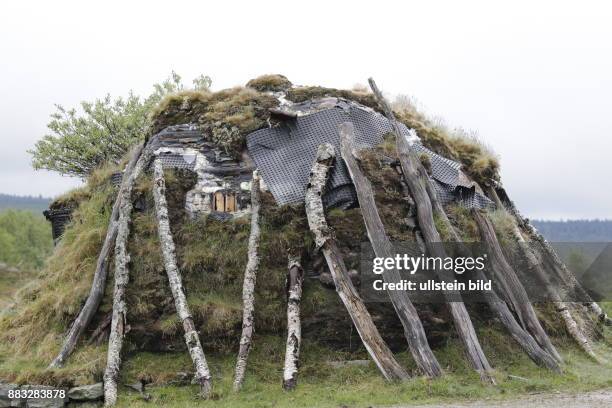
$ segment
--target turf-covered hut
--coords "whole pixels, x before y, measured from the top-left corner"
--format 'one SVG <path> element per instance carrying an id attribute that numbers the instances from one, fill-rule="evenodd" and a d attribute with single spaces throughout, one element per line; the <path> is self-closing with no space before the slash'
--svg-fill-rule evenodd
<path id="1" fill-rule="evenodd" d="M 375 92 L 293 86 L 284 76 L 270 75 L 247 82 L 247 86 L 218 91 L 185 91 L 165 98 L 153 113 L 151 131 L 118 168 L 111 165 L 93 175 L 81 193 L 78 205 L 38 287 L 28 289 L 10 318 L 0 321 L 4 343 L 15 353 L 35 353 L 39 360 L 54 358 L 51 369 L 28 374 L 30 379 L 43 375 L 47 383 L 91 381 L 103 376 L 107 405 L 115 402 L 124 338 L 130 350 L 189 350 L 202 394 L 208 395 L 213 383 L 205 355 L 239 349 L 234 388 L 241 386 L 255 328 L 258 335 L 286 337 L 283 384 L 288 390 L 296 386 L 301 338 L 338 351 L 363 347 L 387 379 L 405 379 L 409 374 L 392 353 L 409 349 L 417 373 L 438 377 L 444 373 L 432 350 L 441 342 L 456 335 L 464 346 L 466 359 L 485 381 L 492 381 L 491 367 L 482 349 L 475 325 L 495 319 L 536 364 L 559 371 L 562 361 L 544 330 L 559 320 L 575 340 L 595 359 L 588 336 L 594 327 L 580 305 L 564 303 L 558 293 L 551 293 L 550 324 L 541 324 L 519 280 L 526 274 L 558 283 L 554 286 L 580 291 L 580 287 L 541 236 L 519 214 L 499 182 L 497 159 L 482 144 L 434 125 L 405 102 L 390 108 L 372 83 Z M 359 294 L 360 243 L 370 240 L 377 256 L 388 256 L 391 241 L 415 242 L 433 256 L 444 256 L 440 241 L 483 241 L 495 258 L 491 274 L 501 285 L 479 305 L 466 305 L 459 301 L 436 304 L 413 304 L 406 292 L 388 292 L 390 302 L 364 304 Z M 62 369 L 73 352 L 95 362 L 95 367 Z M 19 380 L 23 374 L 7 369 L 0 373 L 9 380 Z M 511 248 L 522 253 L 520 265 L 504 252 Z M 119 189 L 110 181 L 118 169 L 123 175 Z M 588 301 L 589 308 L 605 319 L 597 304 Z M 108 351 L 94 345 L 108 341 Z M 392 270 L 383 279 L 398 279 Z"/>

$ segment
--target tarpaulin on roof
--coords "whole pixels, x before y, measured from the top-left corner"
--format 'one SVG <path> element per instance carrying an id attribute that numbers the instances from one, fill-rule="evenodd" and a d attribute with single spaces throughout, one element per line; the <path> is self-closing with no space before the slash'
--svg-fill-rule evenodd
<path id="1" fill-rule="evenodd" d="M 262 174 L 263 178 L 279 205 L 300 203 L 304 201 L 305 191 L 310 171 L 319 145 L 323 143 L 332 143 L 339 153 L 339 142 L 338 125 L 349 120 L 355 125 L 355 141 L 358 147 L 373 147 L 381 143 L 385 134 L 393 131 L 390 122 L 381 114 L 352 102 L 338 100 L 337 104 L 332 107 L 285 121 L 282 126 L 258 130 L 247 136 L 247 145 L 250 154 Z M 468 207 L 484 208 L 493 204 L 490 200 L 478 192 L 474 186 L 460 171 L 460 164 L 434 153 L 415 141 L 411 146 L 419 153 L 425 153 L 430 156 L 433 177 L 442 202 L 458 201 Z M 326 194 L 322 198 L 327 207 L 350 207 L 356 203 L 356 196 L 350 177 L 342 160 L 338 160 L 332 171 Z M 409 129 L 405 125 L 399 124 L 403 137 L 414 139 Z"/>

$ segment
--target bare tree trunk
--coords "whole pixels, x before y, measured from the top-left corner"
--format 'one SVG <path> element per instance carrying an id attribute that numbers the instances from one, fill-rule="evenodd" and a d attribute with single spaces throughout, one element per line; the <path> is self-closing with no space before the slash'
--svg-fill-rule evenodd
<path id="1" fill-rule="evenodd" d="M 242 386 L 244 380 L 248 356 L 252 343 L 252 337 L 254 330 L 254 293 L 258 268 L 260 261 L 259 253 L 260 231 L 259 223 L 260 201 L 260 179 L 257 170 L 254 170 L 251 185 L 251 227 L 248 248 L 248 259 L 244 275 L 243 292 L 243 317 L 242 330 L 233 386 L 234 391 L 238 391 Z"/>
<path id="2" fill-rule="evenodd" d="M 520 213 L 509 198 L 504 190 L 502 189 L 509 202 L 505 205 L 500 201 L 496 188 L 490 187 L 489 193 L 495 202 L 499 202 L 498 208 L 506 208 L 514 217 L 518 224 L 526 230 L 533 243 L 537 244 L 539 248 L 537 252 L 542 257 L 550 261 L 550 267 L 560 281 L 570 289 L 577 296 L 583 299 L 583 304 L 591 312 L 596 315 L 599 321 L 607 325 L 612 325 L 612 321 L 598 304 L 593 301 L 591 297 L 577 280 L 572 272 L 568 270 L 564 263 L 560 259 L 548 242 L 531 224 L 528 219 L 523 218 Z"/>
<path id="3" fill-rule="evenodd" d="M 211 391 L 211 377 L 204 353 L 188 306 L 183 288 L 182 281 L 177 265 L 175 254 L 175 246 L 170 228 L 167 204 L 165 194 L 166 189 L 162 162 L 157 158 L 154 163 L 154 195 L 156 214 L 158 222 L 158 233 L 167 274 L 170 286 L 174 299 L 177 313 L 183 324 L 186 344 L 193 362 L 196 373 L 196 379 L 200 386 L 202 397 L 208 398 Z"/>
<path id="4" fill-rule="evenodd" d="M 563 361 L 556 349 L 543 329 L 540 323 L 524 288 L 515 272 L 507 261 L 503 253 L 492 225 L 489 219 L 478 211 L 473 211 L 474 218 L 478 225 L 482 239 L 489 251 L 489 257 L 491 264 L 491 271 L 502 290 L 504 296 L 520 319 L 524 328 L 528 330 L 535 338 L 542 347 L 560 363 Z"/>
<path id="5" fill-rule="evenodd" d="M 369 240 L 373 247 L 376 256 L 383 258 L 394 258 L 394 251 L 376 207 L 372 185 L 362 172 L 355 158 L 354 145 L 354 128 L 352 122 L 345 122 L 339 126 L 341 153 L 356 190 L 359 203 L 368 234 Z M 405 291 L 387 290 L 388 294 L 396 312 L 402 323 L 409 348 L 418 366 L 427 376 L 436 377 L 442 374 L 441 368 L 429 345 L 420 319 L 414 306 Z M 383 278 L 386 282 L 400 282 L 402 278 L 396 269 L 384 269 Z"/>
<path id="6" fill-rule="evenodd" d="M 490 309 L 497 315 L 501 322 L 515 340 L 535 363 L 541 366 L 546 367 L 556 372 L 560 372 L 561 368 L 555 359 L 543 349 L 536 341 L 518 322 L 506 303 L 500 299 L 494 291 L 482 293 Z M 464 245 L 458 233 L 448 218 L 438 198 L 431 179 L 427 186 L 427 190 L 431 200 L 434 213 L 436 214 L 444 225 L 450 236 L 450 240 L 457 245 L 456 250 L 459 256 L 468 257 L 473 256 L 465 245 Z M 486 281 L 487 279 L 483 272 L 476 269 L 474 273 L 477 280 Z"/>
<path id="7" fill-rule="evenodd" d="M 288 259 L 287 288 L 287 337 L 283 378 L 283 388 L 286 390 L 291 390 L 295 388 L 297 384 L 297 380 L 301 339 L 301 330 L 300 305 L 302 293 L 303 271 L 299 259 L 290 255 Z"/>
<path id="8" fill-rule="evenodd" d="M 385 378 L 389 380 L 409 378 L 407 372 L 401 367 L 380 335 L 368 311 L 351 282 L 340 252 L 330 233 L 325 217 L 322 196 L 328 176 L 329 170 L 335 158 L 335 154 L 333 146 L 329 144 L 322 144 L 319 148 L 310 175 L 305 197 L 305 207 L 309 226 L 314 235 L 317 247 L 321 248 L 333 278 L 337 292 L 344 304 L 368 352 Z"/>
<path id="9" fill-rule="evenodd" d="M 131 153 L 131 157 L 123 175 L 122 182 L 113 207 L 105 239 L 98 258 L 91 288 L 87 299 L 79 314 L 73 323 L 60 351 L 53 361 L 50 363 L 49 368 L 56 368 L 61 367 L 73 351 L 81 335 L 88 326 L 96 313 L 103 297 L 108 273 L 108 259 L 117 235 L 118 228 L 117 223 L 119 216 L 119 210 L 124 196 L 129 197 L 135 180 L 143 169 L 148 163 L 150 156 L 146 154 L 141 158 L 143 151 L 143 142 L 134 147 Z"/>
<path id="10" fill-rule="evenodd" d="M 129 279 L 129 267 L 130 257 L 126 247 L 130 232 L 129 228 L 132 209 L 132 203 L 130 195 L 132 189 L 126 189 L 119 210 L 119 215 L 118 230 L 115 245 L 115 265 L 114 280 L 113 307 L 111 325 L 107 355 L 107 362 L 104 377 L 104 396 L 105 406 L 112 406 L 116 405 L 117 397 L 117 380 L 119 375 L 121 362 L 121 352 L 123 343 L 123 339 L 128 329 L 127 320 L 127 308 L 125 300 L 125 292 Z"/>
<path id="11" fill-rule="evenodd" d="M 407 184 L 417 208 L 417 219 L 424 238 L 428 253 L 432 256 L 444 259 L 446 254 L 441 242 L 441 238 L 434 224 L 432 206 L 427 190 L 428 176 L 419 159 L 411 149 L 406 138 L 402 134 L 393 113 L 372 78 L 370 78 L 369 83 L 378 101 L 390 122 L 396 136 L 397 149 L 404 180 Z M 455 327 L 464 345 L 471 364 L 484 381 L 494 383 L 491 367 L 485 356 L 464 303 L 456 300 L 461 298 L 459 292 L 447 292 L 448 305 L 454 320 Z M 437 273 L 440 279 L 448 279 L 444 272 L 438 269 Z"/>

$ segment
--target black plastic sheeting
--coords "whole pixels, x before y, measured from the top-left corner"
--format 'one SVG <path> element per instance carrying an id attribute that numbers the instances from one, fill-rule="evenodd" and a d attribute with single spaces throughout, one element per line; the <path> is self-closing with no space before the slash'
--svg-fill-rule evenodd
<path id="1" fill-rule="evenodd" d="M 341 101 L 334 107 L 288 120 L 278 127 L 258 130 L 247 136 L 247 145 L 250 154 L 261 173 L 264 180 L 279 205 L 300 203 L 304 201 L 305 191 L 310 171 L 319 145 L 323 143 L 333 143 L 338 155 L 340 150 L 338 128 L 339 124 L 348 121 L 353 122 L 355 129 L 355 139 L 357 147 L 373 147 L 381 143 L 384 135 L 392 131 L 391 123 L 382 115 L 355 103 Z M 454 200 L 469 208 L 482 208 L 495 206 L 490 200 L 476 191 L 474 185 L 461 176 L 460 164 L 438 155 L 426 148 L 417 141 L 411 145 L 419 153 L 429 154 L 432 167 L 432 175 L 441 201 L 445 204 Z M 324 204 L 328 207 L 350 208 L 356 204 L 357 198 L 350 177 L 342 160 L 337 160 L 332 172 L 326 193 L 323 197 Z M 404 125 L 400 124 L 402 136 L 412 138 L 410 130 Z"/>

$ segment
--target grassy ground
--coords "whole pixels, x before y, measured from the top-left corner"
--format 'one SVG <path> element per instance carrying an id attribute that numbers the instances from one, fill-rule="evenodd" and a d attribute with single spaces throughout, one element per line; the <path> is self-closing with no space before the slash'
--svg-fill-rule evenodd
<path id="1" fill-rule="evenodd" d="M 13 303 L 13 298 L 18 289 L 24 286 L 28 282 L 34 278 L 34 273 L 23 271 L 15 272 L 11 271 L 11 272 L 4 270 L 0 267 L 0 313 L 9 305 Z"/>
<path id="2" fill-rule="evenodd" d="M 305 339 L 298 388 L 292 392 L 285 392 L 281 389 L 282 363 L 284 348 L 282 339 L 270 337 L 256 339 L 255 347 L 249 361 L 249 367 L 243 392 L 236 394 L 231 391 L 235 355 L 217 356 L 209 356 L 214 382 L 213 400 L 205 401 L 197 397 L 197 385 L 166 385 L 174 380 L 177 372 L 191 372 L 191 364 L 186 353 L 151 354 L 141 353 L 131 356 L 126 362 L 122 381 L 126 384 L 136 382 L 138 378 L 149 377 L 154 383 L 146 389 L 152 399 L 146 403 L 138 393 L 127 388 L 121 389 L 119 406 L 132 407 L 156 405 L 174 407 L 200 406 L 205 407 L 364 407 L 405 403 L 430 403 L 487 398 L 507 399 L 517 395 L 533 392 L 573 391 L 577 392 L 612 387 L 612 364 L 598 365 L 589 360 L 566 340 L 557 341 L 566 363 L 564 374 L 557 375 L 534 365 L 518 347 L 495 327 L 480 327 L 480 334 L 485 352 L 496 369 L 497 386 L 482 385 L 478 376 L 466 364 L 460 344 L 453 340 L 443 348 L 435 352 L 446 372 L 443 378 L 433 380 L 417 377 L 402 383 L 388 383 L 380 375 L 374 365 L 334 368 L 326 362 L 339 359 L 366 359 L 365 353 L 333 354 Z M 612 346 L 604 341 L 597 344 L 599 354 L 612 358 Z M 397 355 L 405 367 L 414 368 L 411 357 L 405 352 Z M 512 378 L 511 374 L 525 379 Z"/>

